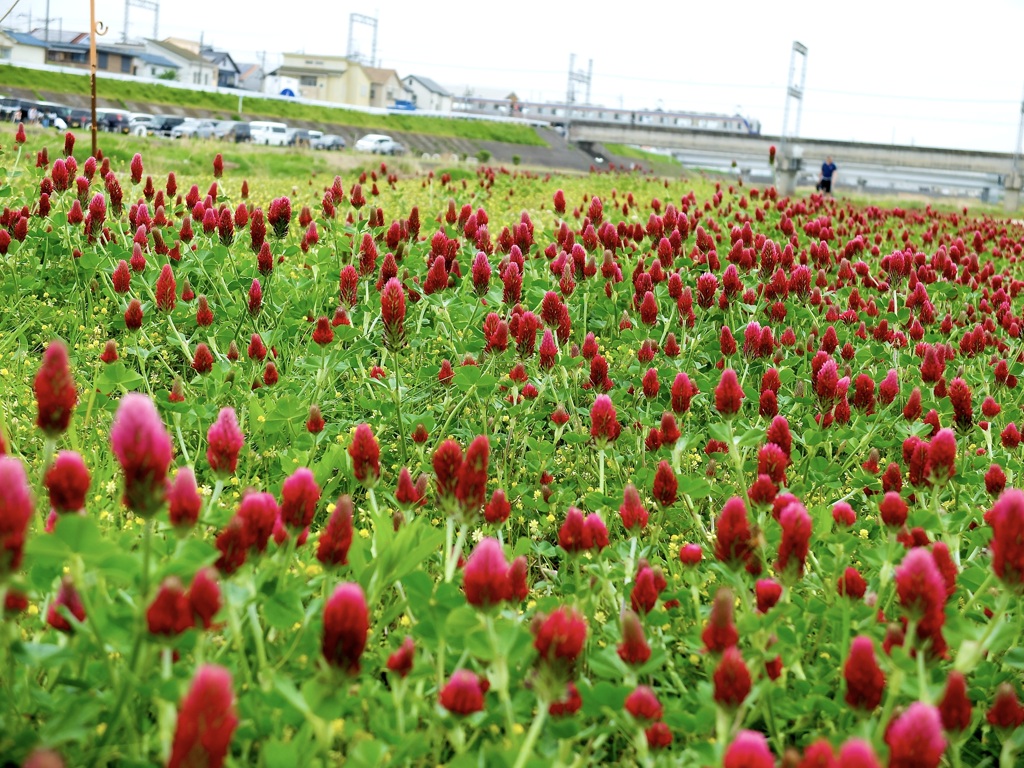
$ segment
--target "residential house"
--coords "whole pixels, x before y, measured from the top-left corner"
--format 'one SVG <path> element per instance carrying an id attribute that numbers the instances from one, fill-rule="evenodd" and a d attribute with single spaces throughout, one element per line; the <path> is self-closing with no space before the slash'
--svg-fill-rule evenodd
<path id="1" fill-rule="evenodd" d="M 84 41 L 88 42 L 88 32 L 77 32 L 72 30 L 64 31 L 62 27 L 57 28 L 35 27 L 27 34 L 44 43 L 79 43 Z"/>
<path id="2" fill-rule="evenodd" d="M 198 45 L 195 52 L 189 48 L 181 47 L 167 40 L 161 41 L 147 39 L 143 41 L 144 52 L 161 57 L 177 67 L 177 81 L 191 85 L 211 87 L 217 85 L 218 74 L 218 67 L 198 53 Z"/>
<path id="3" fill-rule="evenodd" d="M 183 81 L 198 85 L 213 85 L 217 87 L 236 87 L 240 70 L 229 53 L 195 41 L 173 37 L 164 38 L 161 45 L 180 56 L 190 59 L 194 66 L 192 72 L 186 72 Z M 212 67 L 209 71 L 199 63 L 204 62 Z"/>
<path id="4" fill-rule="evenodd" d="M 44 43 L 46 50 L 46 64 L 84 69 L 89 69 L 90 38 L 88 33 L 65 33 L 55 40 L 51 34 L 51 41 Z M 97 70 L 101 72 L 110 72 L 134 75 L 135 54 L 139 51 L 133 48 L 104 44 L 98 42 L 96 46 L 97 58 Z"/>
<path id="5" fill-rule="evenodd" d="M 369 67 L 364 65 L 363 68 L 370 83 L 369 102 L 370 106 L 384 108 L 394 107 L 397 101 L 410 101 L 411 99 L 396 71 L 392 69 Z"/>
<path id="6" fill-rule="evenodd" d="M 135 52 L 135 66 L 132 74 L 137 76 L 168 80 L 178 80 L 180 67 L 176 64 L 163 56 L 148 52 L 143 49 Z"/>
<path id="7" fill-rule="evenodd" d="M 402 80 L 406 90 L 410 92 L 411 98 L 417 109 L 441 112 L 452 112 L 452 94 L 431 79 L 416 75 L 409 75 Z"/>
<path id="8" fill-rule="evenodd" d="M 45 45 L 42 41 L 30 34 L 5 29 L 0 31 L 0 63 L 29 64 L 45 64 L 46 50 Z"/>
<path id="9" fill-rule="evenodd" d="M 272 74 L 280 80 L 291 78 L 297 79 L 299 90 L 295 95 L 305 98 L 335 103 L 362 106 L 370 106 L 371 83 L 363 67 L 358 63 L 339 56 L 296 53 L 284 53 L 281 65 Z"/>
<path id="10" fill-rule="evenodd" d="M 200 52 L 206 60 L 217 66 L 218 75 L 217 80 L 218 87 L 224 87 L 233 88 L 238 86 L 238 80 L 241 70 L 228 52 L 215 49 L 209 46 L 204 46 Z"/>
<path id="11" fill-rule="evenodd" d="M 239 88 L 250 91 L 258 92 L 262 92 L 266 75 L 262 66 L 257 63 L 238 63 L 239 72 L 237 84 Z"/>

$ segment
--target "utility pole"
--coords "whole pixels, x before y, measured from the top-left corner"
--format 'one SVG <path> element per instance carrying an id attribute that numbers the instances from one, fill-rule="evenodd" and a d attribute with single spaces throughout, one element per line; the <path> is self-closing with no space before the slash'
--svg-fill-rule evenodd
<path id="1" fill-rule="evenodd" d="M 62 34 L 62 17 L 49 17 L 49 11 L 47 10 L 47 16 L 42 20 L 44 24 L 44 41 L 49 43 L 50 39 L 49 35 L 50 33 L 50 22 L 59 22 L 60 24 L 59 28 Z M 49 4 L 47 2 L 47 9 Z"/>
<path id="2" fill-rule="evenodd" d="M 108 30 L 104 23 L 96 21 L 95 6 L 95 0 L 89 0 L 90 10 L 89 56 L 90 74 L 91 109 L 91 141 L 92 157 L 96 157 L 98 153 L 96 103 L 96 85 L 97 59 L 96 38 L 106 34 Z"/>

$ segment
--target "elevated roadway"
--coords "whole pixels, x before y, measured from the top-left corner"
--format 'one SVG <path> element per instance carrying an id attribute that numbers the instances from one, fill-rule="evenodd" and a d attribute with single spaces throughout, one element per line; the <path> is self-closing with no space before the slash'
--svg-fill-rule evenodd
<path id="1" fill-rule="evenodd" d="M 969 173 L 986 173 L 1008 176 L 1013 172 L 1013 154 L 1007 153 L 879 144 L 804 138 L 798 138 L 789 143 L 803 148 L 803 157 L 808 161 L 819 161 L 829 155 L 848 163 Z M 768 156 L 770 145 L 782 149 L 782 138 L 777 136 L 751 135 L 665 126 L 634 125 L 615 125 L 602 122 L 574 121 L 569 124 L 568 140 L 580 144 L 615 143 L 652 146 L 667 149 Z"/>
<path id="2" fill-rule="evenodd" d="M 928 172 L 948 183 L 954 175 L 966 184 L 983 190 L 982 199 L 987 199 L 989 186 L 1001 186 L 1004 208 L 1013 212 L 1019 207 L 1022 185 L 1022 170 L 1014 167 L 1014 155 L 1006 153 L 803 138 L 792 140 L 786 146 L 779 136 L 753 135 L 671 126 L 637 125 L 577 120 L 569 123 L 567 139 L 586 150 L 592 150 L 596 144 L 627 144 L 656 147 L 680 154 L 731 156 L 738 162 L 749 164 L 752 158 L 767 158 L 770 146 L 775 145 L 778 153 L 774 169 L 775 183 L 782 194 L 791 195 L 795 192 L 798 175 L 817 177 L 817 169 L 825 157 L 832 156 L 845 174 L 854 169 L 880 171 L 891 179 L 903 177 L 909 182 Z"/>

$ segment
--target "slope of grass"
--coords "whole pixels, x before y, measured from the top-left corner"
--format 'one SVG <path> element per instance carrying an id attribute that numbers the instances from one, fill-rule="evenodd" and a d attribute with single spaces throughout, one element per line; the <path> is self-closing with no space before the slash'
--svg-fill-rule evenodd
<path id="1" fill-rule="evenodd" d="M 99 75 L 97 81 L 97 96 L 118 102 L 141 102 L 173 107 L 203 109 L 222 112 L 229 117 L 238 113 L 239 94 L 243 95 L 243 116 L 250 119 L 257 117 L 299 120 L 377 130 L 404 131 L 473 140 L 483 140 L 537 146 L 547 145 L 530 126 L 473 120 L 451 119 L 403 114 L 374 115 L 347 109 L 325 107 L 261 98 L 242 91 L 235 93 L 217 93 L 186 90 L 149 83 L 107 79 Z M 89 76 L 46 72 L 4 64 L 0 69 L 0 87 L 16 87 L 38 91 L 84 95 L 89 93 Z"/>
<path id="2" fill-rule="evenodd" d="M 631 145 L 607 143 L 604 146 L 607 152 L 621 158 L 631 159 L 651 163 L 667 164 L 679 166 L 679 162 L 672 156 L 647 151 Z"/>

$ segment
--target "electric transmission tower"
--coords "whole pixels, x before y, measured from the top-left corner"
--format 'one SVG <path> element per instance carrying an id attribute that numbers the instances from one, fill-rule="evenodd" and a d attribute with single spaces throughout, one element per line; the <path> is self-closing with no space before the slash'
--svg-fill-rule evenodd
<path id="1" fill-rule="evenodd" d="M 1020 118 L 1017 137 L 1012 163 L 1012 173 L 1016 176 L 1020 176 L 1021 168 L 1022 142 L 1024 144 L 1024 99 L 1022 99 L 1020 114 Z"/>
<path id="2" fill-rule="evenodd" d="M 351 13 L 349 19 L 349 32 L 346 59 L 373 67 L 377 65 L 376 56 L 378 19 L 374 17 L 357 13 Z M 368 58 L 361 50 L 357 44 L 355 31 L 358 24 L 368 27 L 372 30 L 371 49 Z"/>
<path id="3" fill-rule="evenodd" d="M 593 60 L 589 59 L 587 71 L 579 70 L 575 70 L 575 54 L 570 54 L 570 58 L 567 93 L 567 103 L 570 107 L 577 102 L 577 86 L 581 85 L 585 87 L 585 95 L 584 104 L 589 105 L 590 101 Z"/>
<path id="4" fill-rule="evenodd" d="M 802 108 L 802 100 L 805 86 L 807 63 L 807 47 L 795 40 L 792 47 L 782 131 L 782 144 L 786 145 L 787 139 L 798 137 Z M 795 101 L 795 119 L 792 131 L 789 130 L 789 118 L 791 106 Z M 798 65 L 800 69 L 798 76 L 797 71 Z M 800 58 L 799 65 L 796 59 Z"/>
<path id="5" fill-rule="evenodd" d="M 128 43 L 129 27 L 129 11 L 132 6 L 153 12 L 153 40 L 158 39 L 159 4 L 158 0 L 125 0 L 125 9 L 124 26 L 122 36 L 122 43 Z"/>

